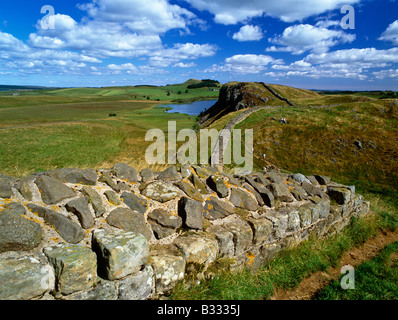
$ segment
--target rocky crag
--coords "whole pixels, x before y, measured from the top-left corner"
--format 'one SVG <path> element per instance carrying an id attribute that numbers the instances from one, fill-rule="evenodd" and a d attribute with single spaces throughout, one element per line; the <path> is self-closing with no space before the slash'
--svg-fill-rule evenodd
<path id="1" fill-rule="evenodd" d="M 152 172 L 149 168 L 137 173 L 135 169 L 125 164 L 115 164 L 113 168 L 97 170 L 91 169 L 59 169 L 19 178 L 0 176 L 0 299 L 116 300 L 139 299 L 156 299 L 166 294 L 193 269 L 197 277 L 211 276 L 220 262 L 235 272 L 245 267 L 255 269 L 264 264 L 278 252 L 306 240 L 312 234 L 320 238 L 338 232 L 347 224 L 352 216 L 362 216 L 368 213 L 369 203 L 356 193 L 354 186 L 345 186 L 332 182 L 329 177 L 273 172 L 255 172 L 248 175 L 230 175 L 218 172 L 214 168 L 186 165 L 177 170 L 173 166 L 162 172 Z"/>

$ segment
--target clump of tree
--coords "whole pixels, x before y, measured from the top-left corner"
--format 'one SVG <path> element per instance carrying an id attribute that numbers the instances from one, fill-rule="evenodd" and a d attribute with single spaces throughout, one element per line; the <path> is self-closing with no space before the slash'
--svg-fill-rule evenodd
<path id="1" fill-rule="evenodd" d="M 218 87 L 220 83 L 216 80 L 206 79 L 202 79 L 201 82 L 193 84 L 187 86 L 188 89 L 194 89 L 206 87 Z"/>

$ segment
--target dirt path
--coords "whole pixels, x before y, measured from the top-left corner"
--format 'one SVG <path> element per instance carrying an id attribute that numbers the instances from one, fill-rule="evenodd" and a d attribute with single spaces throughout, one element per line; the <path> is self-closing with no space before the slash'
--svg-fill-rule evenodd
<path id="1" fill-rule="evenodd" d="M 342 256 L 339 265 L 335 268 L 331 268 L 325 272 L 318 272 L 310 276 L 302 281 L 297 288 L 289 291 L 278 290 L 270 300 L 309 300 L 320 290 L 329 284 L 330 280 L 339 279 L 341 267 L 345 265 L 350 265 L 355 267 L 373 258 L 387 245 L 398 241 L 398 230 L 394 232 L 381 233 L 375 238 L 370 239 L 358 248 L 354 248 Z"/>

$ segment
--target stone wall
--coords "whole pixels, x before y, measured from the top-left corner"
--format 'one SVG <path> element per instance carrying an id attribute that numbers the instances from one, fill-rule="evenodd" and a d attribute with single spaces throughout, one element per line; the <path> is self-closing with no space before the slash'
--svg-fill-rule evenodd
<path id="1" fill-rule="evenodd" d="M 217 268 L 211 268 L 219 262 L 237 272 L 244 267 L 256 269 L 267 262 L 279 251 L 304 241 L 312 234 L 321 237 L 340 231 L 349 221 L 351 216 L 362 216 L 368 212 L 369 204 L 355 192 L 355 187 L 339 185 L 324 176 L 290 175 L 276 172 L 254 173 L 244 176 L 232 176 L 217 172 L 212 168 L 186 165 L 177 171 L 173 166 L 158 174 L 146 168 L 140 172 L 124 164 L 116 164 L 113 168 L 105 170 L 61 169 L 35 174 L 19 179 L 0 175 L 0 299 L 136 299 L 156 299 L 170 291 L 189 272 L 196 269 L 197 277 Z"/>

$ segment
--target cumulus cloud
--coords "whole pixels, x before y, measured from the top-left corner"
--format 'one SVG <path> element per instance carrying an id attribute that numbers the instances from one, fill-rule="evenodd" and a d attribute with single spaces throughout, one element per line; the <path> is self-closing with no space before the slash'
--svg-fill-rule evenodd
<path id="1" fill-rule="evenodd" d="M 256 26 L 248 25 L 244 25 L 246 26 L 241 27 L 239 31 L 238 32 L 234 34 L 232 38 L 241 42 L 246 41 L 257 41 L 262 39 L 263 37 L 263 33 L 260 27 Z"/>
<path id="2" fill-rule="evenodd" d="M 357 3 L 361 0 L 330 0 L 326 1 L 312 0 L 300 0 L 302 1 L 290 0 L 267 1 L 261 0 L 248 0 L 244 1 L 238 0 L 220 0 L 216 1 L 210 0 L 184 0 L 200 11 L 208 11 L 214 15 L 215 22 L 227 25 L 245 21 L 250 18 L 266 15 L 278 18 L 285 22 L 289 22 L 300 21 L 308 17 L 320 14 L 332 10 L 337 9 L 344 5 Z"/>
<path id="3" fill-rule="evenodd" d="M 379 39 L 379 40 L 390 41 L 395 45 L 398 45 L 398 20 L 396 20 L 388 26 L 386 30 L 384 31 Z"/>
<path id="4" fill-rule="evenodd" d="M 225 63 L 221 65 L 214 65 L 204 71 L 207 72 L 230 72 L 240 74 L 257 74 L 265 70 L 269 64 L 279 64 L 284 62 L 281 60 L 276 60 L 272 57 L 267 55 L 245 54 L 243 55 L 235 55 L 231 57 L 225 59 Z"/>
<path id="5" fill-rule="evenodd" d="M 292 54 L 301 54 L 307 51 L 318 52 L 324 52 L 328 51 L 330 47 L 334 46 L 340 43 L 349 43 L 355 40 L 355 35 L 346 33 L 340 30 L 332 30 L 322 27 L 318 27 L 306 24 L 299 24 L 301 25 L 296 25 L 286 28 L 282 34 L 269 39 L 269 42 L 275 44 L 282 46 L 280 47 L 272 46 L 266 49 L 266 51 L 271 52 L 283 51 L 286 52 L 292 52 Z"/>

